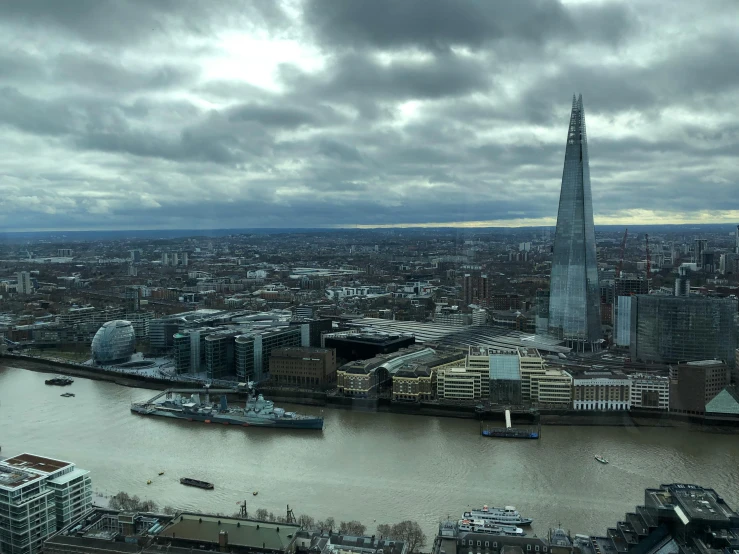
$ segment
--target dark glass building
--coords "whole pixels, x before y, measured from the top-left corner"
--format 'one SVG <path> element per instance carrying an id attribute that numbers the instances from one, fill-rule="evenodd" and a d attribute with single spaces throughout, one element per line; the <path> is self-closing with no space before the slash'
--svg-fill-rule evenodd
<path id="1" fill-rule="evenodd" d="M 549 334 L 565 341 L 577 351 L 598 348 L 601 340 L 600 291 L 598 275 L 586 130 L 582 96 L 573 100 L 566 147 L 553 253 L 550 288 L 548 327 Z"/>
<path id="2" fill-rule="evenodd" d="M 637 295 L 631 297 L 630 352 L 632 360 L 651 361 L 670 363 L 716 359 L 724 361 L 732 368 L 735 363 L 735 352 L 739 344 L 739 318 L 737 314 L 737 299 L 727 298 L 659 296 L 661 295 Z"/>

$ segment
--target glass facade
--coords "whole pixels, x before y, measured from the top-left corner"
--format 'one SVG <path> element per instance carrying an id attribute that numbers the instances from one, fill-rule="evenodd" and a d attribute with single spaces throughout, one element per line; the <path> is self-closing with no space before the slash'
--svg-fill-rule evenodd
<path id="1" fill-rule="evenodd" d="M 631 297 L 630 352 L 632 359 L 670 363 L 715 359 L 724 361 L 730 368 L 735 366 L 735 352 L 739 344 L 739 317 L 737 313 L 737 299 L 701 297 L 697 298 L 653 295 L 639 295 Z"/>
<path id="2" fill-rule="evenodd" d="M 573 101 L 566 148 L 554 244 L 550 286 L 548 329 L 550 334 L 567 342 L 574 348 L 579 350 L 597 347 L 601 339 L 600 295 L 595 242 L 586 130 L 582 96 Z"/>
<path id="3" fill-rule="evenodd" d="M 94 362 L 102 364 L 120 363 L 128 360 L 135 350 L 135 332 L 132 325 L 129 321 L 121 320 L 115 320 L 104 323 L 96 333 L 92 341 L 92 357 Z"/>

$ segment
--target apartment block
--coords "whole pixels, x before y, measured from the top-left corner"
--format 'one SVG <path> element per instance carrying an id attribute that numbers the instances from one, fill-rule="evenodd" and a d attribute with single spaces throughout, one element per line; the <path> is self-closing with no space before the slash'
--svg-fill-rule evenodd
<path id="1" fill-rule="evenodd" d="M 43 540 L 89 510 L 92 504 L 92 489 L 88 471 L 77 468 L 70 462 L 25 453 L 0 461 L 0 551 L 4 554 L 34 554 L 41 551 Z"/>

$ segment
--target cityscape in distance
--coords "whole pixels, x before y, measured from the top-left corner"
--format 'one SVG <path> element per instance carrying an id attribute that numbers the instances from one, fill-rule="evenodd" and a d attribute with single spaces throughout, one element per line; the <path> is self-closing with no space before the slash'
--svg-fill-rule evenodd
<path id="1" fill-rule="evenodd" d="M 0 554 L 140 553 L 335 554 L 730 554 L 739 551 L 739 217 L 736 205 L 736 138 L 694 105 L 705 80 L 739 93 L 739 78 L 724 82 L 709 72 L 710 50 L 700 50 L 685 68 L 697 83 L 680 85 L 649 53 L 671 41 L 659 31 L 650 44 L 634 30 L 648 24 L 684 30 L 675 17 L 694 18 L 698 36 L 739 47 L 715 2 L 701 15 L 678 1 L 674 16 L 650 7 L 641 16 L 617 3 L 525 2 L 520 6 L 467 2 L 326 4 L 309 0 L 225 7 L 221 15 L 189 5 L 142 6 L 123 0 L 108 12 L 71 0 L 69 5 L 0 6 L 0 30 L 15 36 L 9 86 L 0 90 L 0 130 L 12 159 L 0 166 L 0 393 Z M 651 90 L 695 87 L 695 93 L 663 108 L 637 100 L 647 89 L 622 83 L 631 74 Z M 502 57 L 517 57 L 541 88 L 512 101 L 515 77 Z M 575 46 L 588 45 L 602 70 L 562 61 L 570 33 Z M 120 29 L 138 29 L 139 41 L 163 48 L 147 66 L 140 45 Z M 53 59 L 35 49 L 39 29 L 64 53 Z M 626 51 L 644 53 L 642 71 L 616 59 Z M 681 142 L 702 141 L 703 162 Z M 658 129 L 654 138 L 642 133 L 649 121 Z M 501 76 L 483 80 L 498 62 Z"/>

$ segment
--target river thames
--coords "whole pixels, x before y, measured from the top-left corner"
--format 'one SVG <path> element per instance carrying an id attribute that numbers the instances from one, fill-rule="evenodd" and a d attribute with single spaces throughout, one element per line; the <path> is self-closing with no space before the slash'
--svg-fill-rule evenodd
<path id="1" fill-rule="evenodd" d="M 110 494 L 123 491 L 182 509 L 232 515 L 244 499 L 251 514 L 259 507 L 283 514 L 288 503 L 296 514 L 362 521 L 372 534 L 378 523 L 417 519 L 431 540 L 440 519 L 459 516 L 469 506 L 514 504 L 524 515 L 534 518 L 533 531 L 541 535 L 558 523 L 575 533 L 602 534 L 643 500 L 643 488 L 671 482 L 688 482 L 713 487 L 734 507 L 739 509 L 739 437 L 687 429 L 544 426 L 541 441 L 489 440 L 479 436 L 478 422 L 470 420 L 326 409 L 324 432 L 222 427 L 138 416 L 129 412 L 130 402 L 147 399 L 157 392 L 78 378 L 70 388 L 45 386 L 46 374 L 0 366 L 0 446 L 5 457 L 26 451 L 67 460 L 91 471 L 93 489 Z M 183 475 L 215 483 L 214 491 L 203 491 L 178 484 Z M 304 413 L 319 413 L 318 407 L 287 406 Z M 602 466 L 593 455 L 603 454 L 611 463 Z M 75 398 L 60 398 L 61 392 L 74 392 Z"/>

